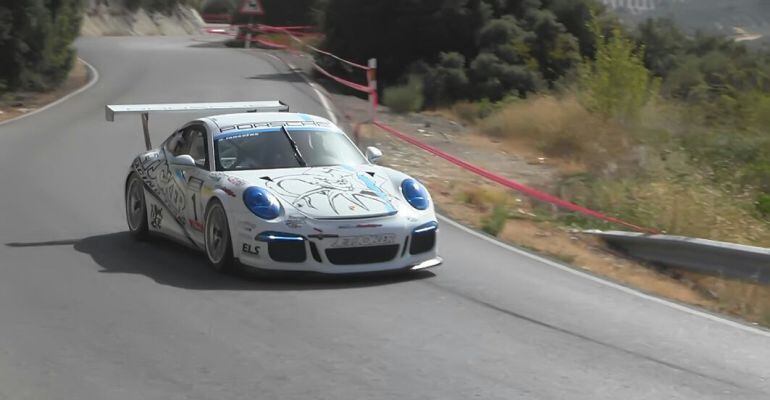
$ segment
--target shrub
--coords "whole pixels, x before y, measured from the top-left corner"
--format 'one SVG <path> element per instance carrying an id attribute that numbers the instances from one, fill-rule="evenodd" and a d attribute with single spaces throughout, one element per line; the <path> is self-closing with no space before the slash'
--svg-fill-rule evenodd
<path id="1" fill-rule="evenodd" d="M 562 158 L 572 161 L 585 163 L 590 168 L 601 169 L 608 163 L 629 150 L 632 142 L 618 124 L 611 121 L 606 121 L 592 114 L 573 97 L 567 97 L 560 99 L 548 96 L 542 96 L 520 101 L 503 103 L 497 111 L 479 123 L 480 131 L 486 134 L 505 139 L 521 140 L 533 144 L 548 156 Z"/>
<path id="2" fill-rule="evenodd" d="M 411 77 L 407 84 L 386 88 L 383 93 L 383 104 L 389 107 L 391 111 L 398 113 L 403 113 L 419 111 L 422 107 L 424 100 L 422 92 L 422 85 L 418 79 Z"/>
<path id="3" fill-rule="evenodd" d="M 508 217 L 508 211 L 506 207 L 501 204 L 497 204 L 493 209 L 490 215 L 483 219 L 482 224 L 482 230 L 487 233 L 491 235 L 496 236 L 501 232 L 504 227 Z"/>
<path id="4" fill-rule="evenodd" d="M 770 216 L 770 194 L 762 193 L 757 198 L 755 205 L 758 212 L 764 217 Z"/>
<path id="5" fill-rule="evenodd" d="M 20 0 L 0 5 L 0 66 L 0 81 L 4 81 L 8 90 L 30 89 L 35 90 L 45 90 L 56 86 L 66 77 L 75 59 L 75 52 L 71 45 L 72 41 L 78 36 L 81 18 L 82 4 L 81 0 L 63 0 L 52 2 L 45 2 L 34 0 Z"/>
<path id="6" fill-rule="evenodd" d="M 468 78 L 465 71 L 465 58 L 460 53 L 453 52 L 439 54 L 439 63 L 434 67 L 428 67 L 424 76 L 425 92 L 429 104 L 434 105 L 442 105 L 449 104 L 461 98 L 465 97 L 468 84 Z"/>
<path id="7" fill-rule="evenodd" d="M 644 106 L 656 90 L 656 85 L 649 72 L 645 67 L 643 57 L 643 50 L 637 48 L 633 41 L 623 36 L 622 32 L 616 28 L 608 38 L 603 36 L 596 25 L 597 44 L 596 61 L 588 61 L 581 66 L 579 81 L 583 102 L 591 111 L 596 112 L 607 117 L 615 117 L 624 121 L 636 119 Z"/>

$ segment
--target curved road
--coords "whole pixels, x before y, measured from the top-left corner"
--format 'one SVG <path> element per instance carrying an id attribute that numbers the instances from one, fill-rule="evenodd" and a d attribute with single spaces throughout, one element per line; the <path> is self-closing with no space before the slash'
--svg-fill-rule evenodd
<path id="1" fill-rule="evenodd" d="M 79 41 L 79 53 L 99 70 L 101 78 L 91 89 L 39 114 L 0 127 L 0 399 L 592 399 L 769 399 L 770 391 L 770 336 L 765 332 L 642 295 L 554 265 L 497 244 L 443 220 L 439 241 L 446 264 L 438 269 L 401 279 L 262 281 L 221 276 L 207 270 L 203 257 L 170 243 L 135 243 L 125 233 L 122 200 L 122 177 L 132 157 L 144 147 L 137 118 L 121 118 L 111 124 L 104 121 L 103 106 L 108 103 L 239 100 L 281 98 L 298 111 L 324 115 L 324 109 L 312 89 L 265 53 L 221 48 L 188 38 L 99 38 Z M 188 116 L 152 116 L 156 144 Z"/>

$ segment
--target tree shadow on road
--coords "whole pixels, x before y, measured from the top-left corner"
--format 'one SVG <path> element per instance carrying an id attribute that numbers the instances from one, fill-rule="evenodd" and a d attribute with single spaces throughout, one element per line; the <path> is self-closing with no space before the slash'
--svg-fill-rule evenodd
<path id="1" fill-rule="evenodd" d="M 285 82 L 296 83 L 305 83 L 304 79 L 298 74 L 294 72 L 289 72 L 287 73 L 274 73 L 257 75 L 249 77 L 247 79 L 262 80 L 268 80 Z"/>
<path id="2" fill-rule="evenodd" d="M 84 239 L 21 243 L 7 243 L 6 246 L 17 248 L 72 245 L 76 251 L 87 254 L 103 269 L 102 273 L 124 273 L 145 275 L 160 284 L 195 290 L 264 290 L 269 291 L 292 290 L 321 290 L 355 288 L 385 285 L 429 278 L 436 275 L 428 271 L 418 271 L 394 274 L 375 274 L 342 276 L 311 274 L 278 275 L 274 274 L 257 274 L 244 271 L 234 275 L 226 275 L 215 272 L 206 263 L 205 256 L 201 253 L 165 239 L 156 238 L 143 242 L 133 239 L 128 232 L 121 232 L 88 237 Z"/>

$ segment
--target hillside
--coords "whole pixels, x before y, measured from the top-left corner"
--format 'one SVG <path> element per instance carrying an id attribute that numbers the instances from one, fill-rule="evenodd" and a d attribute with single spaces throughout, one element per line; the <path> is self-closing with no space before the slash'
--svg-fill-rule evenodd
<path id="1" fill-rule="evenodd" d="M 605 5 L 616 12 L 624 21 L 634 25 L 644 19 L 652 17 L 670 17 L 690 33 L 700 30 L 734 37 L 739 40 L 758 40 L 764 42 L 768 42 L 770 35 L 770 2 L 762 0 L 607 0 L 601 0 Z"/>
<path id="2" fill-rule="evenodd" d="M 81 31 L 81 36 L 116 36 L 147 35 L 184 35 L 198 32 L 204 23 L 197 11 L 185 1 L 175 2 L 164 2 L 162 7 L 148 7 L 135 0 L 87 0 Z"/>

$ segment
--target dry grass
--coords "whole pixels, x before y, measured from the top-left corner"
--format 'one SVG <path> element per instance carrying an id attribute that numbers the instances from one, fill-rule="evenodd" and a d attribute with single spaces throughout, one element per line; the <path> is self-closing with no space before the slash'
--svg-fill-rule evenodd
<path id="1" fill-rule="evenodd" d="M 603 119 L 590 113 L 573 97 L 558 98 L 547 96 L 541 96 L 526 101 L 507 104 L 495 113 L 481 121 L 478 125 L 480 131 L 485 134 L 506 140 L 517 141 L 526 140 L 549 157 L 557 157 L 585 164 L 592 169 L 601 169 L 620 154 L 630 151 L 632 143 L 625 131 L 619 125 Z"/>
<path id="2" fill-rule="evenodd" d="M 702 291 L 706 297 L 712 298 L 715 303 L 714 309 L 721 312 L 743 318 L 770 327 L 770 287 L 754 283 L 738 281 L 689 272 L 681 272 L 682 279 L 693 282 L 693 286 Z"/>
<path id="3" fill-rule="evenodd" d="M 621 216 L 625 219 L 672 234 L 712 239 L 751 245 L 770 247 L 770 224 L 760 220 L 754 215 L 752 198 L 737 196 L 710 185 L 706 180 L 695 175 L 691 175 L 678 179 L 665 179 L 668 177 L 654 177 L 647 179 L 601 179 L 589 182 L 565 180 L 562 184 L 560 192 L 561 196 L 611 214 Z"/>
<path id="4" fill-rule="evenodd" d="M 466 204 L 476 207 L 482 212 L 487 211 L 498 205 L 505 205 L 511 197 L 509 193 L 506 190 L 499 187 L 494 187 L 486 185 L 481 185 L 481 186 L 460 191 L 457 196 L 459 200 Z"/>

